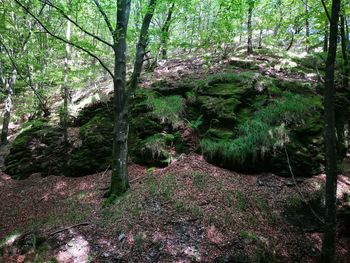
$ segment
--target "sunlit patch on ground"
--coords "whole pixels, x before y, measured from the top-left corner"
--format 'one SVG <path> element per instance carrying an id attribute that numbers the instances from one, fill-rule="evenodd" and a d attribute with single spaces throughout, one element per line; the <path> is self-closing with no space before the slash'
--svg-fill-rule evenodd
<path id="1" fill-rule="evenodd" d="M 64 245 L 60 247 L 60 251 L 57 253 L 56 258 L 59 263 L 68 263 L 66 262 L 75 263 L 85 263 L 89 262 L 89 259 L 90 247 L 88 242 L 83 236 L 79 235 L 80 236 L 76 236 L 70 240 Z"/>

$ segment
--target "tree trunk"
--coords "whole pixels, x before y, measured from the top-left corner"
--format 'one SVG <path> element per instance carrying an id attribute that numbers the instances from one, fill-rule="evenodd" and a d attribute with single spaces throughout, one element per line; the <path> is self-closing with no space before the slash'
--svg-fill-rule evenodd
<path id="1" fill-rule="evenodd" d="M 115 67 L 114 72 L 114 124 L 113 141 L 112 164 L 112 175 L 110 189 L 106 196 L 113 198 L 125 192 L 129 188 L 128 171 L 127 163 L 128 161 L 128 133 L 129 129 L 128 118 L 128 107 L 126 89 L 126 37 L 129 19 L 130 9 L 130 0 L 123 0 L 118 1 L 117 12 L 117 26 L 118 30 L 114 36 Z"/>
<path id="2" fill-rule="evenodd" d="M 326 208 L 324 232 L 322 251 L 322 262 L 334 262 L 335 258 L 336 223 L 336 200 L 337 178 L 337 165 L 335 123 L 335 108 L 334 97 L 335 93 L 334 78 L 334 71 L 337 47 L 338 25 L 340 6 L 340 0 L 332 0 L 332 11 L 330 27 L 329 47 L 326 65 L 324 100 L 325 135 L 326 165 Z"/>
<path id="3" fill-rule="evenodd" d="M 65 50 L 66 51 L 64 63 L 64 74 L 63 95 L 63 99 L 62 120 L 62 124 L 64 140 L 65 145 L 69 144 L 68 143 L 68 124 L 69 108 L 68 110 L 69 104 L 69 89 L 68 85 L 69 69 L 70 49 L 70 45 L 66 43 Z M 71 35 L 71 22 L 67 19 L 66 38 L 69 42 L 70 41 Z M 69 9 L 71 9 L 71 0 L 69 3 Z"/>
<path id="4" fill-rule="evenodd" d="M 348 40 L 346 34 L 346 27 L 345 29 L 346 20 L 344 16 L 345 15 L 341 15 L 341 23 L 340 27 L 341 37 L 341 42 L 343 61 L 343 87 L 346 89 L 350 88 L 349 87 L 349 78 L 350 72 L 348 52 L 347 48 L 348 44 Z"/>
<path id="5" fill-rule="evenodd" d="M 306 45 L 305 49 L 308 54 L 310 50 L 309 43 L 310 31 L 309 16 L 308 18 L 309 14 L 308 0 L 305 0 L 304 4 L 305 6 L 305 10 L 306 18 L 305 23 L 306 39 Z"/>
<path id="6" fill-rule="evenodd" d="M 145 16 L 143 20 L 140 33 L 139 40 L 136 47 L 136 55 L 134 65 L 133 73 L 131 77 L 128 94 L 129 98 L 134 92 L 137 86 L 138 81 L 142 70 L 142 68 L 144 57 L 146 53 L 146 49 L 148 42 L 148 30 L 153 16 L 156 3 L 157 0 L 150 0 L 148 8 L 148 11 Z M 171 14 L 170 17 L 171 19 Z"/>
<path id="7" fill-rule="evenodd" d="M 323 52 L 327 52 L 328 50 L 328 37 L 329 39 L 328 28 L 329 24 L 327 20 L 325 23 L 324 41 L 323 44 Z"/>
<path id="8" fill-rule="evenodd" d="M 263 30 L 261 29 L 260 28 L 259 39 L 258 49 L 262 49 L 262 40 Z"/>
<path id="9" fill-rule="evenodd" d="M 12 108 L 13 108 L 12 100 L 13 90 L 14 85 L 15 85 L 17 74 L 16 70 L 13 70 L 11 78 L 5 80 L 6 97 L 5 102 L 3 122 L 3 125 L 0 139 L 1 145 L 6 145 L 8 142 L 7 138 L 8 134 L 8 130 L 10 122 Z"/>
<path id="10" fill-rule="evenodd" d="M 166 20 L 161 30 L 161 49 L 162 59 L 167 59 L 167 45 L 169 38 L 169 33 L 170 25 L 172 17 L 174 6 L 175 8 L 175 3 L 173 2 L 168 12 Z"/>
<path id="11" fill-rule="evenodd" d="M 247 22 L 248 31 L 247 52 L 248 54 L 252 54 L 253 52 L 252 35 L 253 32 L 252 27 L 252 16 L 253 8 L 250 4 L 249 6 L 248 13 L 248 24 Z"/>
<path id="12" fill-rule="evenodd" d="M 292 31 L 292 35 L 291 40 L 286 50 L 287 51 L 289 51 L 292 47 L 294 43 L 294 31 Z"/>

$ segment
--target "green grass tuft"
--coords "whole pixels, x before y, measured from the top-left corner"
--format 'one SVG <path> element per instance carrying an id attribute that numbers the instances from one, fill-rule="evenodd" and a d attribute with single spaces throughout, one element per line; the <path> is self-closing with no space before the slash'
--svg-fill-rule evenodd
<path id="1" fill-rule="evenodd" d="M 161 120 L 163 123 L 167 123 L 171 124 L 174 128 L 179 127 L 182 123 L 181 115 L 184 110 L 184 99 L 180 96 L 177 95 L 160 97 L 153 93 L 148 93 L 146 103 L 152 110 L 151 115 L 156 118 Z"/>

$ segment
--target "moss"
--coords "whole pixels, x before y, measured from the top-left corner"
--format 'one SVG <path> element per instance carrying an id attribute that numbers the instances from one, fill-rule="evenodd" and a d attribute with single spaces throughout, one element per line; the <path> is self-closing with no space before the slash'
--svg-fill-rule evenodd
<path id="1" fill-rule="evenodd" d="M 276 80 L 278 81 L 277 86 L 281 88 L 283 91 L 287 91 L 292 92 L 298 94 L 308 94 L 308 95 L 312 94 L 313 90 L 311 83 L 303 81 L 295 80 L 284 80 L 280 81 Z"/>
<path id="2" fill-rule="evenodd" d="M 52 174 L 59 174 L 61 167 L 63 164 L 63 158 L 62 147 L 60 147 L 62 136 L 62 130 L 58 127 L 49 125 L 46 120 L 37 120 L 26 123 L 23 132 L 17 136 L 13 143 L 9 154 L 5 159 L 5 172 L 17 179 L 25 178 L 35 172 L 40 172 L 45 175 Z M 54 163 L 54 166 L 44 164 Z M 53 166 L 49 169 L 46 169 L 51 166 Z"/>
<path id="3" fill-rule="evenodd" d="M 235 121 L 236 121 L 236 116 L 235 111 L 241 103 L 238 99 L 234 98 L 235 97 L 226 99 L 209 96 L 199 96 L 198 99 L 199 104 L 200 102 L 201 108 L 201 112 L 209 118 L 212 119 L 217 119 L 223 122 L 225 126 L 230 125 L 228 126 L 233 126 Z"/>
<path id="4" fill-rule="evenodd" d="M 93 173 L 101 171 L 107 168 L 111 162 L 113 139 L 113 120 L 112 116 L 104 116 L 104 114 L 99 114 L 92 117 L 90 120 L 80 127 L 80 136 L 82 140 L 82 145 L 78 148 L 73 150 L 67 162 L 65 170 L 65 174 L 69 176 L 79 176 Z"/>
<path id="5" fill-rule="evenodd" d="M 255 70 L 259 68 L 256 62 L 249 60 L 245 60 L 236 58 L 234 59 L 229 61 L 229 64 L 236 67 L 246 69 Z"/>
<path id="6" fill-rule="evenodd" d="M 291 151 L 291 156 L 293 164 L 299 162 L 297 169 L 305 168 L 303 172 L 312 174 L 319 169 L 320 158 L 315 161 L 308 161 L 318 156 L 322 158 L 319 152 L 321 147 L 312 140 L 321 134 L 320 125 L 311 128 L 302 125 L 316 124 L 320 117 L 318 113 L 318 101 L 311 97 L 303 97 L 289 93 L 284 93 L 282 97 L 256 113 L 254 117 L 243 122 L 238 129 L 238 133 L 227 136 L 216 136 L 208 132 L 201 141 L 200 145 L 205 158 L 211 162 L 230 168 L 239 170 L 252 171 L 247 169 L 254 168 L 254 171 L 263 171 L 271 169 L 271 157 L 276 156 L 284 157 L 283 150 L 278 151 L 290 140 L 300 147 L 304 146 L 303 150 L 297 150 L 297 147 Z M 285 161 L 273 166 L 276 172 L 283 174 L 288 170 L 288 166 Z M 302 131 L 297 137 L 297 132 L 300 127 L 304 127 L 304 132 Z M 309 135 L 306 134 L 305 130 L 309 130 Z M 313 158 L 307 153 L 314 154 Z M 311 121 L 312 116 L 316 119 Z M 306 116 L 305 112 L 310 112 Z"/>

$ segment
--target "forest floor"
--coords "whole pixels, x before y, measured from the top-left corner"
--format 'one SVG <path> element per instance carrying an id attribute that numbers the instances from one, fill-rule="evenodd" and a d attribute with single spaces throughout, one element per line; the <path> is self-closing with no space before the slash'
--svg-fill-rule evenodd
<path id="1" fill-rule="evenodd" d="M 249 175 L 238 174 L 209 164 L 199 155 L 192 154 L 183 156 L 166 168 L 151 170 L 134 164 L 130 166 L 131 189 L 127 194 L 119 199 L 115 205 L 103 207 L 103 195 L 110 179 L 110 171 L 84 177 L 74 178 L 34 175 L 24 180 L 13 180 L 5 174 L 0 175 L 0 201 L 0 240 L 2 240 L 2 262 L 74 262 L 316 262 L 321 248 L 321 223 L 312 211 L 319 215 L 322 209 L 318 205 L 325 179 L 324 175 L 307 178 L 298 178 L 296 185 L 291 178 L 282 178 L 271 174 Z M 337 247 L 339 262 L 350 262 L 349 222 L 339 224 L 339 238 Z M 339 206 L 345 204 L 342 197 L 350 194 L 350 179 L 346 176 L 339 176 L 338 187 Z M 242 261 L 245 255 L 252 261 Z"/>

